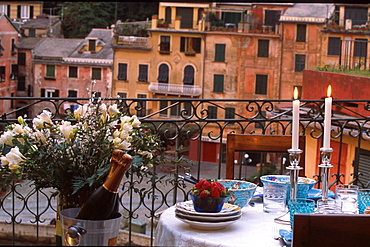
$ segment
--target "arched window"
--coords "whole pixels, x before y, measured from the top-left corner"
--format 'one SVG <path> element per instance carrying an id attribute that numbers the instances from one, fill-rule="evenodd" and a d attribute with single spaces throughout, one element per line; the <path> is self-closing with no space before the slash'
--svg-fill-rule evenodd
<path id="1" fill-rule="evenodd" d="M 194 68 L 192 66 L 188 65 L 189 66 L 186 66 L 184 70 L 184 74 L 183 83 L 189 85 L 194 85 Z"/>
<path id="2" fill-rule="evenodd" d="M 168 79 L 169 69 L 167 65 L 166 64 L 162 64 L 159 66 L 158 73 L 158 79 L 157 77 L 158 82 L 163 83 L 168 83 Z"/>
<path id="3" fill-rule="evenodd" d="M 166 7 L 165 12 L 165 22 L 170 23 L 171 23 L 171 7 Z"/>

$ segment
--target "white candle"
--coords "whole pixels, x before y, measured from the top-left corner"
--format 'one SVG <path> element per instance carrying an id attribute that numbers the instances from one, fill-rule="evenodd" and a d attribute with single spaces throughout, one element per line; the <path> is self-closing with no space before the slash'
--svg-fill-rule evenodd
<path id="1" fill-rule="evenodd" d="M 323 147 L 327 149 L 330 148 L 330 142 L 331 124 L 332 105 L 331 91 L 331 85 L 329 85 L 328 88 L 327 92 L 327 96 L 325 99 L 325 113 L 324 126 Z"/>
<path id="2" fill-rule="evenodd" d="M 298 142 L 299 130 L 299 111 L 300 101 L 296 98 L 298 98 L 298 91 L 297 87 L 295 87 L 294 92 L 294 98 L 295 100 L 293 102 L 293 110 L 292 117 L 293 115 L 292 124 L 292 150 L 298 150 L 299 148 Z"/>

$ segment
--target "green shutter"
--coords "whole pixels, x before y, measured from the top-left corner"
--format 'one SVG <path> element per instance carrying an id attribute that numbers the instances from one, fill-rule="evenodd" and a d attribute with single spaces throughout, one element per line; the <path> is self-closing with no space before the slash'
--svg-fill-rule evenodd
<path id="1" fill-rule="evenodd" d="M 215 47 L 215 61 L 218 62 L 224 62 L 225 60 L 225 44 L 216 44 Z"/>
<path id="2" fill-rule="evenodd" d="M 216 75 L 215 73 L 214 78 L 214 90 L 212 91 L 217 92 L 223 92 L 224 88 L 224 75 Z"/>

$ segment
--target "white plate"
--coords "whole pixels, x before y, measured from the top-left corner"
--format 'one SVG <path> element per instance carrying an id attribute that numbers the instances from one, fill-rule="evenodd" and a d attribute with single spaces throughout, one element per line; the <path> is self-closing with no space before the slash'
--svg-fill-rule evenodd
<path id="1" fill-rule="evenodd" d="M 240 218 L 241 214 L 242 214 L 241 211 L 236 212 L 235 214 L 224 216 L 215 217 L 211 216 L 203 216 L 190 214 L 184 213 L 178 210 L 175 210 L 176 215 L 177 215 L 183 218 L 190 220 L 202 222 L 220 222 L 237 219 Z"/>
<path id="2" fill-rule="evenodd" d="M 195 211 L 192 201 L 188 201 L 184 202 L 180 202 L 176 203 L 176 209 L 185 213 L 189 214 L 205 216 L 211 216 L 216 217 L 230 215 L 237 213 L 237 211 L 241 211 L 241 209 L 239 206 L 230 204 L 228 203 L 224 203 L 223 207 L 220 212 L 215 213 L 199 212 Z"/>
<path id="3" fill-rule="evenodd" d="M 242 217 L 241 216 L 241 215 L 237 218 L 233 220 L 226 221 L 220 222 L 202 222 L 189 220 L 176 215 L 175 217 L 185 223 L 189 224 L 191 228 L 202 230 L 220 230 L 225 228 L 229 225 L 235 222 Z"/>

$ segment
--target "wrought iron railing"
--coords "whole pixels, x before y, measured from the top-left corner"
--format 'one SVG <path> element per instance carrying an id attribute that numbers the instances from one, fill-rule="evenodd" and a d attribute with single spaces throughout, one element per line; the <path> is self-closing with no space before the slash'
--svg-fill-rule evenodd
<path id="1" fill-rule="evenodd" d="M 121 192 L 121 207 L 123 214 L 123 218 L 127 220 L 129 236 L 128 243 L 133 243 L 132 224 L 134 220 L 145 221 L 149 225 L 146 234 L 150 236 L 152 246 L 155 229 L 155 224 L 158 219 L 160 212 L 179 201 L 187 200 L 191 184 L 182 183 L 177 176 L 189 171 L 197 178 L 207 177 L 220 178 L 225 177 L 225 140 L 228 133 L 260 134 L 271 135 L 291 135 L 291 100 L 205 99 L 157 99 L 111 98 L 103 100 L 108 102 L 118 102 L 121 110 L 130 115 L 140 114 L 141 122 L 151 128 L 162 137 L 167 148 L 165 152 L 168 162 L 159 167 L 152 168 L 159 175 L 148 181 L 142 180 L 138 181 L 134 175 L 124 182 Z M 350 183 L 357 184 L 361 187 L 369 187 L 370 169 L 370 163 L 361 155 L 361 151 L 366 152 L 370 140 L 369 109 L 369 101 L 363 100 L 333 100 L 332 137 L 336 144 L 337 166 L 331 169 L 333 181 L 330 186 L 340 183 Z M 46 190 L 23 194 L 27 185 L 15 180 L 13 185 L 5 195 L 0 196 L 0 223 L 7 223 L 12 231 L 12 237 L 13 245 L 17 240 L 19 233 L 15 230 L 16 226 L 26 223 L 36 225 L 34 245 L 39 245 L 39 226 L 49 223 L 47 214 L 55 215 L 55 200 Z M 2 97 L 0 101 L 4 105 L 10 105 L 10 100 L 15 105 L 22 101 L 22 107 L 9 112 L 5 112 L 1 115 L 0 126 L 2 132 L 7 124 L 17 121 L 17 116 L 27 114 L 26 121 L 31 121 L 42 109 L 47 108 L 54 113 L 54 120 L 64 119 L 68 110 L 64 107 L 86 103 L 88 99 L 84 98 L 22 98 Z M 317 140 L 320 148 L 323 125 L 323 106 L 324 100 L 301 100 L 300 134 L 305 135 L 307 143 L 313 143 L 308 139 Z M 348 174 L 342 174 L 340 168 L 345 161 L 341 158 L 344 152 L 344 148 L 349 142 L 355 143 L 354 150 L 353 171 Z M 248 174 L 248 170 L 242 174 L 237 174 L 236 179 L 246 179 L 254 174 Z M 207 153 L 212 153 L 216 159 L 210 161 L 205 157 Z M 316 175 L 318 182 L 316 186 L 320 188 L 320 176 Z M 283 163 L 277 172 L 284 173 Z M 212 145 L 212 151 L 203 152 Z M 239 160 L 240 166 L 245 161 Z M 27 213 L 27 217 L 20 216 Z M 144 116 L 143 112 L 150 113 Z"/>

